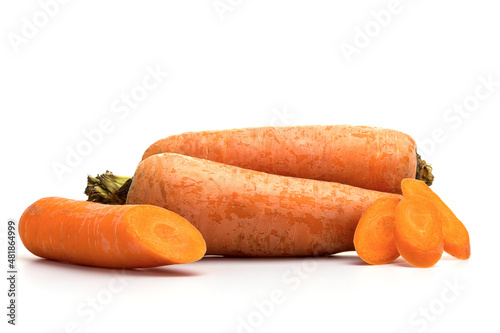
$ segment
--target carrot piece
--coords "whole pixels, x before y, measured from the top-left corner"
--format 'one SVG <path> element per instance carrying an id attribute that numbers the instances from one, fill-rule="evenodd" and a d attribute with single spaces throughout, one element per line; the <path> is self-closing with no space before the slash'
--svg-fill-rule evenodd
<path id="1" fill-rule="evenodd" d="M 395 242 L 398 251 L 405 260 L 416 267 L 431 267 L 441 258 L 443 251 L 443 238 L 441 218 L 440 212 L 431 200 L 421 196 L 410 196 L 403 199 L 398 205 L 396 209 L 395 236 Z"/>
<path id="2" fill-rule="evenodd" d="M 451 210 L 441 199 L 438 195 L 427 186 L 424 182 L 411 179 L 404 179 L 402 182 L 402 188 L 404 196 L 407 197 L 415 195 L 420 195 L 425 197 L 434 203 L 441 213 L 442 217 L 444 249 L 447 253 L 459 259 L 469 259 L 471 252 L 469 234 L 463 223 L 459 220 Z"/>
<path id="3" fill-rule="evenodd" d="M 323 255 L 354 250 L 353 237 L 356 226 L 363 211 L 377 198 L 388 195 L 401 198 L 400 195 L 379 192 L 337 183 L 275 175 L 237 167 L 202 159 L 171 153 L 164 153 L 151 156 L 139 163 L 129 189 L 126 199 L 127 204 L 149 204 L 159 206 L 175 212 L 189 220 L 201 233 L 207 243 L 207 254 L 238 256 L 302 256 Z"/>
<path id="4" fill-rule="evenodd" d="M 395 216 L 396 208 L 400 201 L 400 198 L 390 197 L 382 197 L 373 202 L 362 215 L 355 232 L 354 237 L 354 244 L 357 254 L 366 262 L 373 265 L 386 264 L 391 262 L 398 258 L 400 255 L 396 247 L 394 236 L 395 220 Z"/>
<path id="5" fill-rule="evenodd" d="M 170 136 L 154 143 L 144 152 L 143 160 L 152 155 L 169 152 L 190 156 L 273 174 L 341 183 L 363 188 L 392 193 L 401 193 L 401 181 L 405 178 L 424 179 L 429 185 L 433 182 L 432 168 L 419 158 L 414 140 L 408 135 L 394 130 L 363 126 L 333 125 L 335 126 L 298 126 L 264 127 L 211 131 L 191 132 Z"/>
<path id="6" fill-rule="evenodd" d="M 49 197 L 38 200 L 28 207 L 20 218 L 19 227 L 20 238 L 27 249 L 34 254 L 44 258 L 91 266 L 119 268 L 129 268 L 150 267 L 193 262 L 202 258 L 206 250 L 206 245 L 200 233 L 184 218 L 170 211 L 157 207 L 146 205 L 135 205 L 111 206 L 85 201 L 80 201 L 56 197 Z"/>

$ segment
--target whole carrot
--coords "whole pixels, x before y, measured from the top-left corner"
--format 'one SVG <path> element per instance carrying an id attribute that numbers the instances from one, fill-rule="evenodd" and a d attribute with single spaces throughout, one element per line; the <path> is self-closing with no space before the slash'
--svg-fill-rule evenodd
<path id="1" fill-rule="evenodd" d="M 214 131 L 191 132 L 170 136 L 153 143 L 143 155 L 143 159 L 156 154 L 170 152 L 201 158 L 249 169 L 286 176 L 336 182 L 364 188 L 393 193 L 401 193 L 401 181 L 405 178 L 423 179 L 429 185 L 433 184 L 432 168 L 421 160 L 417 153 L 415 141 L 408 135 L 394 130 L 363 126 L 335 125 L 337 126 L 294 126 L 249 128 Z"/>
<path id="2" fill-rule="evenodd" d="M 19 235 L 26 248 L 34 254 L 44 258 L 92 266 L 119 268 L 128 268 L 149 267 L 192 262 L 200 259 L 205 254 L 206 246 L 201 234 L 192 225 L 179 215 L 161 208 L 147 205 L 134 205 L 112 206 L 85 201 L 80 201 L 56 197 L 49 197 L 38 200 L 26 209 L 19 221 Z"/>
<path id="3" fill-rule="evenodd" d="M 166 208 L 186 218 L 201 232 L 207 244 L 207 254 L 215 254 L 235 256 L 305 256 L 330 254 L 354 249 L 353 237 L 356 226 L 363 211 L 376 199 L 389 194 L 336 183 L 282 176 L 250 170 L 206 160 L 172 153 L 165 153 L 152 156 L 144 160 L 139 164 L 131 183 L 126 200 L 127 204 L 150 204 Z M 390 194 L 399 199 L 400 195 Z"/>

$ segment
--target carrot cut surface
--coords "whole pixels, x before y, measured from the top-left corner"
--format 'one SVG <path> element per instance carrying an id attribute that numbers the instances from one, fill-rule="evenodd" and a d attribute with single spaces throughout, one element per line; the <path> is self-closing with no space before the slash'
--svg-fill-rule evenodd
<path id="1" fill-rule="evenodd" d="M 357 254 L 366 262 L 373 265 L 386 264 L 392 262 L 400 256 L 396 246 L 394 236 L 396 208 L 400 201 L 400 198 L 388 197 L 382 197 L 373 202 L 363 214 L 357 226 L 354 236 L 354 244 Z"/>
<path id="2" fill-rule="evenodd" d="M 412 179 L 404 179 L 402 182 L 402 187 L 403 195 L 406 197 L 417 195 L 422 196 L 432 201 L 441 213 L 444 245 L 444 251 L 453 256 L 459 259 L 469 259 L 471 252 L 469 234 L 467 230 L 463 224 L 450 209 L 432 189 L 424 183 L 424 182 Z"/>
<path id="3" fill-rule="evenodd" d="M 146 205 L 110 205 L 53 197 L 49 197 L 38 200 L 26 209 L 19 221 L 19 235 L 26 248 L 34 254 L 44 258 L 91 266 L 119 268 L 131 268 L 150 267 L 192 262 L 202 258 L 206 250 L 205 242 L 197 229 L 181 216 L 162 208 Z"/>
<path id="4" fill-rule="evenodd" d="M 430 267 L 437 263 L 441 257 L 443 252 L 443 236 L 441 219 L 441 215 L 438 209 L 431 200 L 421 196 L 411 196 L 402 200 L 396 208 L 395 241 L 398 251 L 405 260 L 416 267 Z"/>

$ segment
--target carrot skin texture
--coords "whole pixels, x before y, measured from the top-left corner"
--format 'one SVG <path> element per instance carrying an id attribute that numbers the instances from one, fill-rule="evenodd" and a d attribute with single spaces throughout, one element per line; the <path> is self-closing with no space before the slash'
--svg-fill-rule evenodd
<path id="1" fill-rule="evenodd" d="M 159 140 L 150 146 L 143 155 L 143 160 L 152 155 L 168 152 L 196 157 L 258 171 L 280 175 L 342 183 L 353 186 L 391 193 L 401 193 L 401 181 L 405 178 L 416 178 L 416 142 L 408 135 L 394 130 L 362 126 L 332 125 L 330 126 L 293 126 L 248 128 L 217 131 L 191 132 L 175 135 Z"/>
<path id="2" fill-rule="evenodd" d="M 26 209 L 19 221 L 19 234 L 23 243 L 28 250 L 39 257 L 89 266 L 116 268 L 131 268 L 152 267 L 196 261 L 204 255 L 206 246 L 201 234 L 183 218 L 176 214 L 160 208 L 146 205 L 135 206 L 131 205 L 107 205 L 55 197 L 49 197 L 38 200 Z M 161 228 L 167 228 L 170 234 L 166 235 L 161 232 Z"/>
<path id="3" fill-rule="evenodd" d="M 424 182 L 412 179 L 404 179 L 402 182 L 402 190 L 405 197 L 409 197 L 415 195 L 419 195 L 427 198 L 431 200 L 441 212 L 442 218 L 443 229 L 444 251 L 457 258 L 464 260 L 469 259 L 471 252 L 469 235 L 467 230 L 463 224 L 435 192 L 427 186 Z"/>
<path id="4" fill-rule="evenodd" d="M 377 265 L 390 263 L 400 256 L 396 246 L 394 237 L 395 219 L 396 208 L 400 201 L 400 198 L 390 197 L 383 197 L 378 199 L 364 211 L 358 224 L 354 236 L 354 243 L 356 251 L 362 260 L 370 264 Z"/>
<path id="5" fill-rule="evenodd" d="M 431 200 L 421 196 L 411 196 L 403 199 L 396 208 L 395 231 L 395 241 L 398 251 L 407 262 L 417 267 L 430 267 L 437 263 L 441 257 L 443 252 L 443 247 L 442 218 L 438 209 Z"/>
<path id="6" fill-rule="evenodd" d="M 235 256 L 300 256 L 325 255 L 345 251 L 354 250 L 353 241 L 354 231 L 362 213 L 375 199 L 389 194 L 336 183 L 282 176 L 255 171 L 197 158 L 171 153 L 152 155 L 139 164 L 132 181 L 127 198 L 127 204 L 149 204 L 159 206 L 175 212 L 189 220 L 202 234 L 207 244 L 207 254 Z"/>

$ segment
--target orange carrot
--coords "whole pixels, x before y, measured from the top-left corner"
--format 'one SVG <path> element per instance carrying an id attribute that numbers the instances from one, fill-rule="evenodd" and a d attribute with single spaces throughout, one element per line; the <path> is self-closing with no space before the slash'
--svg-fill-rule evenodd
<path id="1" fill-rule="evenodd" d="M 442 216 L 444 247 L 444 251 L 453 256 L 459 259 L 468 259 L 471 253 L 469 235 L 467 230 L 463 224 L 455 215 L 447 205 L 442 201 L 440 197 L 431 190 L 424 182 L 411 179 L 404 179 L 402 182 L 402 189 L 405 197 L 409 197 L 415 195 L 423 196 L 432 201 L 439 210 Z"/>
<path id="2" fill-rule="evenodd" d="M 377 265 L 390 263 L 399 257 L 399 253 L 396 247 L 394 236 L 395 220 L 395 216 L 396 208 L 401 199 L 394 197 L 382 197 L 373 202 L 365 211 L 362 215 L 355 232 L 354 237 L 354 245 L 357 253 L 366 263 Z"/>
<path id="3" fill-rule="evenodd" d="M 19 232 L 21 240 L 29 251 L 36 255 L 44 258 L 91 266 L 119 268 L 129 268 L 150 267 L 193 262 L 202 258 L 207 247 L 201 235 L 192 225 L 179 215 L 161 208 L 147 205 L 137 205 L 111 206 L 85 201 L 79 201 L 56 197 L 50 197 L 38 200 L 26 209 L 19 222 Z"/>
<path id="4" fill-rule="evenodd" d="M 396 209 L 395 238 L 396 247 L 398 251 L 405 260 L 416 267 L 429 267 L 434 265 L 441 258 L 443 251 L 443 237 L 442 230 L 441 215 L 438 209 L 431 200 L 421 196 L 410 196 L 403 199 L 398 205 Z"/>
<path id="5" fill-rule="evenodd" d="M 393 193 L 401 193 L 401 181 L 405 178 L 423 179 L 430 185 L 433 179 L 430 166 L 425 164 L 417 153 L 415 141 L 409 135 L 393 130 L 362 126 L 335 125 L 337 126 L 300 126 L 266 127 L 184 133 L 167 137 L 156 142 L 144 152 L 143 159 L 156 154 L 168 152 L 191 156 L 263 172 L 294 177 L 336 182 L 368 189 Z"/>
<path id="6" fill-rule="evenodd" d="M 356 226 L 363 211 L 376 199 L 387 194 L 337 183 L 281 176 L 241 168 L 202 159 L 171 153 L 165 153 L 152 156 L 144 160 L 139 164 L 131 183 L 126 200 L 127 204 L 150 204 L 166 208 L 179 214 L 191 222 L 201 233 L 207 243 L 207 254 L 214 254 L 236 256 L 300 256 L 323 255 L 344 251 L 354 250 L 353 237 Z M 401 196 L 392 194 L 395 198 Z"/>

